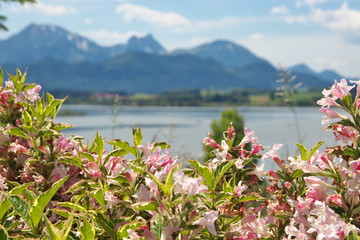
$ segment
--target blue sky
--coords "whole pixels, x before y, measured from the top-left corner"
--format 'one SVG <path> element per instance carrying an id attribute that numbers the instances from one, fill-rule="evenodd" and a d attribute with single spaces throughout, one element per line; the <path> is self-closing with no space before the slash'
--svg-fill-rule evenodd
<path id="1" fill-rule="evenodd" d="M 315 70 L 333 69 L 347 76 L 360 76 L 360 0 L 201 0 L 60 0 L 42 0 L 34 5 L 23 5 L 12 3 L 1 4 L 0 13 L 8 17 L 6 24 L 9 28 L 10 32 L 0 32 L 0 39 L 5 39 L 21 30 L 30 23 L 47 24 L 55 24 L 87 37 L 101 45 L 112 45 L 126 42 L 132 35 L 143 36 L 150 33 L 168 50 L 179 48 L 189 48 L 204 43 L 219 39 L 225 39 L 233 41 L 246 47 L 259 56 L 267 59 L 276 65 L 290 66 L 299 63 L 305 63 Z"/>

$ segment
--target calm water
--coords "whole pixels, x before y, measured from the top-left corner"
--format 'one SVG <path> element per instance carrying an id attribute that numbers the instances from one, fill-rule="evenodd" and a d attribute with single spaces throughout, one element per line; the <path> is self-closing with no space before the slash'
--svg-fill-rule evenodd
<path id="1" fill-rule="evenodd" d="M 172 153 L 181 157 L 196 159 L 202 155 L 202 141 L 207 135 L 210 130 L 210 124 L 213 119 L 218 119 L 224 107 L 123 107 L 119 108 L 115 119 L 111 112 L 112 107 L 106 106 L 64 105 L 63 110 L 85 113 L 83 116 L 64 116 L 56 118 L 58 122 L 64 122 L 76 125 L 76 127 L 65 132 L 68 135 L 72 134 L 82 136 L 89 140 L 92 139 L 97 131 L 108 140 L 114 138 L 118 138 L 128 141 L 132 141 L 131 134 L 132 125 L 140 124 L 143 132 L 144 143 L 153 141 L 154 139 L 160 141 L 166 141 L 172 145 Z M 295 143 L 299 141 L 296 133 L 293 114 L 288 108 L 276 107 L 239 107 L 238 110 L 244 117 L 246 127 L 255 131 L 255 135 L 261 144 L 267 146 L 271 146 L 275 143 L 281 143 L 285 146 L 281 151 L 282 158 L 295 153 L 296 149 Z M 325 145 L 329 146 L 334 144 L 331 133 L 324 131 L 321 124 L 322 116 L 319 112 L 319 108 L 298 108 L 297 113 L 299 121 L 302 142 L 305 146 L 310 147 L 320 140 L 326 141 Z M 113 122 L 115 122 L 115 128 L 113 128 Z M 267 168 L 273 167 L 268 164 Z"/>

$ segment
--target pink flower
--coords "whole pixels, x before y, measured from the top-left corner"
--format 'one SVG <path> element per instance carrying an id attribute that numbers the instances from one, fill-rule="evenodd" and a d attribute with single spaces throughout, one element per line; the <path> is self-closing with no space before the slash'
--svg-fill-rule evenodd
<path id="1" fill-rule="evenodd" d="M 119 201 L 114 195 L 114 194 L 108 191 L 105 192 L 105 197 L 103 198 L 107 201 L 107 205 L 104 207 L 108 209 L 114 207 Z"/>
<path id="2" fill-rule="evenodd" d="M 360 176 L 360 160 L 355 160 L 357 161 L 352 161 L 349 163 L 350 171 L 355 174 L 359 174 Z"/>
<path id="3" fill-rule="evenodd" d="M 221 147 L 217 144 L 215 140 L 214 140 L 210 137 L 205 137 L 203 141 L 203 142 L 206 146 L 210 146 L 221 150 Z"/>
<path id="4" fill-rule="evenodd" d="M 218 218 L 218 211 L 209 211 L 211 212 L 206 212 L 204 213 L 204 217 L 201 218 L 197 221 L 193 223 L 197 225 L 205 226 L 207 227 L 209 231 L 212 235 L 216 235 L 217 234 L 215 228 L 215 222 Z"/>
<path id="5" fill-rule="evenodd" d="M 197 178 L 193 178 L 189 177 L 186 175 L 180 170 L 175 172 L 173 176 L 174 182 L 176 185 L 175 189 L 175 193 L 180 193 L 184 195 L 191 196 L 198 194 L 207 190 L 207 187 L 201 184 L 202 178 L 202 177 Z"/>
<path id="6" fill-rule="evenodd" d="M 87 161 L 84 165 L 85 171 L 94 177 L 97 178 L 103 177 L 104 175 L 101 171 L 99 167 L 96 163 L 89 161 Z"/>
<path id="7" fill-rule="evenodd" d="M 252 143 L 256 144 L 257 143 L 257 139 L 259 138 L 255 137 L 254 136 L 254 131 L 250 131 L 246 128 L 244 128 L 244 133 L 245 135 L 243 139 L 242 140 L 239 145 L 243 148 L 246 146 L 244 145 L 248 143 Z"/>
<path id="8" fill-rule="evenodd" d="M 283 144 L 274 144 L 271 150 L 270 150 L 266 153 L 263 155 L 261 159 L 264 160 L 269 159 L 267 158 L 279 159 L 278 155 L 278 150 L 280 150 L 282 148 Z"/>
<path id="9" fill-rule="evenodd" d="M 243 193 L 248 187 L 247 185 L 243 185 L 242 182 L 243 181 L 239 181 L 238 185 L 234 188 L 234 192 L 237 196 L 241 196 Z"/>
<path id="10" fill-rule="evenodd" d="M 263 179 L 264 176 L 266 176 L 267 171 L 264 171 L 264 162 L 260 167 L 256 166 L 256 168 L 250 172 L 247 173 L 247 175 L 256 175 L 260 180 Z"/>
<path id="11" fill-rule="evenodd" d="M 336 195 L 329 196 L 326 200 L 326 203 L 329 204 L 338 205 L 336 206 L 342 207 L 343 205 L 342 197 L 338 194 L 334 194 Z"/>
<path id="12" fill-rule="evenodd" d="M 335 124 L 334 126 L 333 124 L 333 129 L 334 133 L 336 136 L 335 140 L 338 141 L 342 140 L 345 144 L 346 143 L 349 141 L 353 142 L 355 145 L 357 142 L 357 140 L 359 135 L 357 131 L 353 127 L 345 126 L 344 126 L 340 124 Z"/>
<path id="13" fill-rule="evenodd" d="M 134 196 L 137 200 L 138 202 L 149 201 L 151 200 L 150 196 L 150 192 L 148 188 L 143 184 L 141 184 L 137 193 L 134 194 Z"/>
<path id="14" fill-rule="evenodd" d="M 323 93 L 324 97 L 317 101 L 317 104 L 323 106 L 333 106 L 342 107 L 335 101 L 339 98 L 338 97 L 332 96 L 330 97 L 331 93 L 332 94 L 331 90 L 326 90 L 324 89 L 322 93 Z"/>
<path id="15" fill-rule="evenodd" d="M 318 178 L 314 176 L 310 176 L 308 177 L 304 177 L 304 181 L 305 180 L 307 185 L 315 189 L 322 189 L 320 190 L 330 189 L 331 187 L 331 186 L 325 183 L 325 182 Z"/>
<path id="16" fill-rule="evenodd" d="M 6 184 L 5 185 L 5 180 L 6 180 L 1 174 L 0 176 L 0 189 L 2 189 L 3 190 L 8 188 Z"/>
<path id="17" fill-rule="evenodd" d="M 335 96 L 341 99 L 349 94 L 351 89 L 355 87 L 353 86 L 348 86 L 347 81 L 345 79 L 341 79 L 339 83 L 336 81 L 334 81 L 334 84 L 331 89 L 332 91 L 333 96 Z"/>
<path id="18" fill-rule="evenodd" d="M 331 119 L 339 118 L 343 119 L 347 119 L 346 118 L 335 111 L 331 110 L 331 108 L 329 107 L 323 107 L 319 110 L 320 112 L 321 113 L 322 113 L 326 115 L 326 116 L 322 118 L 324 118 L 322 122 L 323 125 L 325 125 L 330 122 Z"/>

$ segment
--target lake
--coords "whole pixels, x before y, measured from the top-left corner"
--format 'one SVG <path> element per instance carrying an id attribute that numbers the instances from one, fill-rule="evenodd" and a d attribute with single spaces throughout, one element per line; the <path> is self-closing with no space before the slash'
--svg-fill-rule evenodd
<path id="1" fill-rule="evenodd" d="M 107 140 L 118 138 L 127 141 L 132 141 L 132 135 L 131 130 L 133 125 L 140 124 L 143 133 L 144 143 L 155 140 L 168 142 L 173 146 L 171 152 L 176 155 L 181 159 L 187 158 L 198 159 L 203 154 L 202 145 L 203 138 L 207 136 L 210 129 L 210 124 L 213 119 L 218 119 L 225 107 L 123 107 L 119 107 L 117 114 L 110 114 L 113 108 L 109 106 L 69 105 L 64 105 L 62 109 L 75 113 L 82 113 L 85 115 L 73 116 L 59 116 L 56 122 L 64 122 L 76 125 L 76 127 L 65 131 L 66 136 L 72 134 L 82 136 L 88 140 L 92 140 L 97 130 Z M 271 146 L 275 143 L 281 143 L 285 145 L 280 151 L 282 157 L 294 154 L 297 148 L 295 143 L 299 141 L 296 132 L 296 127 L 294 123 L 294 115 L 289 108 L 283 107 L 238 107 L 238 112 L 243 115 L 245 122 L 245 126 L 249 129 L 255 131 L 255 135 L 261 144 L 267 146 Z M 321 125 L 322 115 L 317 107 L 305 107 L 296 109 L 300 127 L 300 131 L 302 142 L 306 147 L 311 147 L 318 141 L 322 140 L 326 141 L 324 146 L 330 146 L 335 144 L 331 133 L 325 131 Z M 275 167 L 268 163 L 267 169 Z"/>

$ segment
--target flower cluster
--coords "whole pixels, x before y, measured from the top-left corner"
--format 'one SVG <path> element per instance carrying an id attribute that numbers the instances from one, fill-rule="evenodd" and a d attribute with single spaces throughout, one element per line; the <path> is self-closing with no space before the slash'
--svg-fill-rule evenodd
<path id="1" fill-rule="evenodd" d="M 282 159 L 279 154 L 282 144 L 275 144 L 271 147 L 263 146 L 255 135 L 254 131 L 244 128 L 245 137 L 239 142 L 235 142 L 235 129 L 230 125 L 221 142 L 216 142 L 209 136 L 204 139 L 204 144 L 208 146 L 208 161 L 201 163 L 194 159 L 182 164 L 168 152 L 169 145 L 163 142 L 143 143 L 140 127 L 133 129 L 133 143 L 117 139 L 107 142 L 97 134 L 91 144 L 87 144 L 79 137 L 67 137 L 61 131 L 72 126 L 54 121 L 63 101 L 48 94 L 39 97 L 39 85 L 25 83 L 25 76 L 19 71 L 3 84 L 1 73 L 0 113 L 0 239 L 110 239 L 225 239 L 229 240 L 262 239 L 327 239 L 331 240 L 358 239 L 360 231 L 360 161 L 359 138 L 360 123 L 359 106 L 359 81 L 350 86 L 344 79 L 336 83 L 328 90 L 323 91 L 324 97 L 317 102 L 322 106 L 320 112 L 326 115 L 323 122 L 341 144 L 321 151 L 322 141 L 309 149 L 298 143 L 299 155 Z M 264 170 L 265 161 L 274 161 L 279 168 L 268 171 Z M 112 147 L 112 151 L 105 151 L 106 143 Z M 331 108 L 340 108 L 341 114 Z M 353 97 L 352 88 L 357 90 Z"/>

